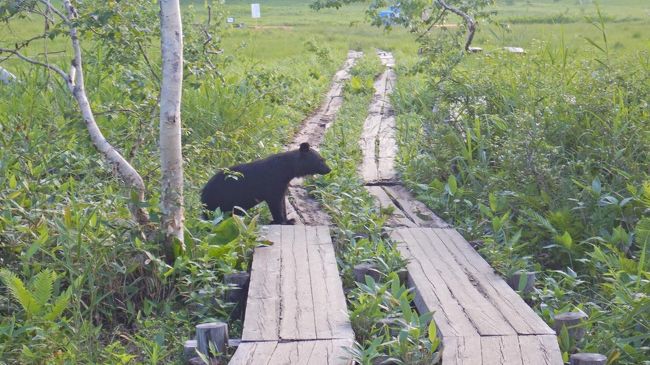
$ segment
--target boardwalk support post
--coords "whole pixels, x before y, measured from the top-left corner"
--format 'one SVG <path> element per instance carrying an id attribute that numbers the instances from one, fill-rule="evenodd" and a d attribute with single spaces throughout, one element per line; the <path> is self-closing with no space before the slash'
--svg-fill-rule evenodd
<path id="1" fill-rule="evenodd" d="M 246 272 L 237 272 L 224 275 L 224 283 L 229 286 L 224 292 L 224 301 L 228 303 L 236 303 L 231 313 L 231 319 L 241 319 L 244 312 L 250 278 L 250 274 Z"/>
<path id="2" fill-rule="evenodd" d="M 225 353 L 226 349 L 226 345 L 228 342 L 228 333 L 227 324 L 222 322 L 212 322 L 196 325 L 196 338 L 198 351 L 209 357 L 214 357 L 215 354 L 211 353 L 211 348 L 213 348 L 221 354 Z"/>
<path id="3" fill-rule="evenodd" d="M 507 282 L 511 288 L 517 291 L 520 291 L 524 293 L 528 293 L 533 290 L 536 278 L 536 273 L 534 272 L 519 271 L 514 273 L 508 278 Z"/>
<path id="4" fill-rule="evenodd" d="M 184 360 L 188 360 L 196 356 L 197 341 L 195 340 L 186 340 L 184 344 L 183 351 L 183 358 Z"/>
<path id="5" fill-rule="evenodd" d="M 570 360 L 570 365 L 606 365 L 607 357 L 601 354 L 593 353 L 579 353 L 571 355 Z"/>
<path id="6" fill-rule="evenodd" d="M 377 269 L 375 264 L 369 263 L 363 263 L 354 266 L 353 271 L 353 276 L 355 281 L 361 283 L 365 283 L 365 276 L 367 275 L 371 277 L 376 281 L 380 279 L 382 275 Z"/>
<path id="7" fill-rule="evenodd" d="M 570 337 L 575 341 L 579 341 L 584 337 L 585 333 L 585 329 L 582 324 L 587 317 L 586 313 L 581 312 L 569 312 L 561 313 L 555 316 L 555 323 L 554 328 L 558 334 L 559 334 L 563 327 L 567 326 L 568 333 Z"/>

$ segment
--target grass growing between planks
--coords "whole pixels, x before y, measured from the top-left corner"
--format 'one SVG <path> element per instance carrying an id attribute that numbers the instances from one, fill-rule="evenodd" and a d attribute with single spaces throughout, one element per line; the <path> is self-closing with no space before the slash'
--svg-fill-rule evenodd
<path id="1" fill-rule="evenodd" d="M 368 365 L 391 358 L 406 364 L 431 364 L 436 362 L 438 341 L 431 313 L 420 315 L 410 306 L 414 295 L 400 282 L 397 272 L 404 270 L 405 263 L 393 243 L 381 232 L 387 216 L 375 206 L 357 173 L 357 169 L 361 161 L 361 152 L 359 141 L 368 106 L 374 93 L 373 82 L 381 66 L 378 58 L 374 53 L 363 57 L 351 71 L 352 78 L 345 85 L 344 102 L 335 122 L 327 132 L 320 151 L 332 168 L 332 172 L 315 180 L 317 186 L 314 192 L 319 198 L 335 224 L 335 238 L 338 248 L 339 266 L 347 294 L 350 317 L 357 340 L 352 351 L 354 358 L 359 364 Z M 382 273 L 378 282 L 367 276 L 365 283 L 355 283 L 352 274 L 353 267 L 361 263 L 372 263 Z"/>

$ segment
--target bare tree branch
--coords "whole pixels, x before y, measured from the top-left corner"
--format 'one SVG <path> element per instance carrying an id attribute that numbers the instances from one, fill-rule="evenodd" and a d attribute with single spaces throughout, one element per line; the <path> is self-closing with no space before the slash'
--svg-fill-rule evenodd
<path id="1" fill-rule="evenodd" d="M 46 5 L 48 9 L 61 18 L 62 21 L 69 25 L 69 20 L 63 13 L 53 6 L 49 0 L 39 0 L 42 4 Z"/>
<path id="2" fill-rule="evenodd" d="M 61 76 L 66 82 L 70 82 L 68 75 L 63 70 L 56 66 L 42 62 L 24 55 L 18 51 L 14 49 L 0 48 L 0 53 L 9 53 L 14 55 L 20 59 L 27 62 L 47 68 L 55 72 Z"/>
<path id="3" fill-rule="evenodd" d="M 154 70 L 150 61 L 149 60 L 147 55 L 140 42 L 136 40 L 138 48 L 142 55 L 151 73 L 160 85 L 160 79 L 158 75 Z"/>
<path id="4" fill-rule="evenodd" d="M 465 50 L 468 51 L 473 39 L 475 32 L 476 28 L 476 24 L 474 19 L 468 14 L 455 7 L 449 5 L 443 0 L 437 0 L 437 2 L 443 9 L 451 11 L 453 13 L 462 17 L 467 25 L 468 29 L 468 36 L 465 45 Z"/>
<path id="5" fill-rule="evenodd" d="M 429 32 L 430 32 L 433 27 L 442 19 L 445 14 L 447 10 L 445 9 L 443 9 L 438 15 L 434 21 L 429 25 L 429 27 L 416 38 L 416 41 L 418 41 L 423 37 Z"/>

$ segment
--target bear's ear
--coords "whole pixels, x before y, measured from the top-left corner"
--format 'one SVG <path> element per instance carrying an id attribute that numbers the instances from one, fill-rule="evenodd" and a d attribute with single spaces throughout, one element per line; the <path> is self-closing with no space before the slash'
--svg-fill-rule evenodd
<path id="1" fill-rule="evenodd" d="M 299 147 L 300 152 L 305 152 L 309 151 L 310 147 L 309 143 L 305 142 L 300 144 L 300 149 Z"/>

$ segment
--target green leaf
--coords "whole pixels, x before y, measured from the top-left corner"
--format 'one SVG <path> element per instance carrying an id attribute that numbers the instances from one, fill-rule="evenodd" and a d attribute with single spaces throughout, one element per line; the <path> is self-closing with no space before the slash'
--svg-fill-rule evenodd
<path id="1" fill-rule="evenodd" d="M 432 343 L 434 343 L 436 341 L 437 337 L 437 327 L 434 321 L 432 321 L 434 320 L 430 321 L 428 328 L 428 337 L 431 342 Z"/>
<path id="2" fill-rule="evenodd" d="M 600 194 L 602 190 L 601 182 L 600 181 L 598 177 L 596 177 L 592 182 L 592 189 L 595 193 Z"/>
<path id="3" fill-rule="evenodd" d="M 5 284 L 16 301 L 18 301 L 26 313 L 27 317 L 32 317 L 39 309 L 36 300 L 30 292 L 26 288 L 23 281 L 9 270 L 4 269 L 0 271 L 0 277 Z"/>
<path id="4" fill-rule="evenodd" d="M 555 236 L 555 239 L 557 243 L 558 243 L 568 250 L 571 250 L 572 248 L 573 241 L 571 236 L 566 230 L 563 235 L 559 236 Z"/>
<path id="5" fill-rule="evenodd" d="M 402 314 L 404 318 L 407 322 L 410 322 L 413 314 L 410 305 L 409 301 L 405 298 L 403 296 L 400 301 L 400 308 L 402 312 Z"/>
<path id="6" fill-rule="evenodd" d="M 495 194 L 493 193 L 495 192 L 490 192 L 489 195 L 489 205 L 492 212 L 496 212 L 497 210 L 498 205 L 497 204 L 497 199 Z"/>
<path id="7" fill-rule="evenodd" d="M 447 189 L 449 193 L 449 194 L 453 196 L 457 191 L 458 187 L 457 185 L 457 181 L 454 175 L 450 175 L 447 182 Z"/>
<path id="8" fill-rule="evenodd" d="M 9 180 L 9 186 L 11 189 L 15 189 L 17 185 L 17 183 L 15 175 L 10 175 Z"/>
<path id="9" fill-rule="evenodd" d="M 650 218 L 645 217 L 636 224 L 635 230 L 635 238 L 637 245 L 641 249 L 638 270 L 639 268 L 639 278 L 641 278 L 641 271 L 650 269 L 650 268 L 647 268 L 649 262 L 647 257 L 648 251 L 650 248 Z"/>
<path id="10" fill-rule="evenodd" d="M 571 348 L 571 342 L 568 331 L 567 326 L 562 326 L 561 330 L 560 331 L 559 341 L 560 347 L 563 352 L 568 352 Z"/>
<path id="11" fill-rule="evenodd" d="M 210 243 L 220 245 L 226 244 L 232 241 L 238 237 L 240 233 L 237 221 L 232 217 L 224 220 L 214 229 L 213 238 Z"/>

